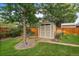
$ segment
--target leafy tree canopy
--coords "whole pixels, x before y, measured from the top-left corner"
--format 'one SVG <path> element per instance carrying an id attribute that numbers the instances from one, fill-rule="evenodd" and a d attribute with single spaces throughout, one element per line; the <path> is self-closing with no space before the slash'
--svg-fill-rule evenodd
<path id="1" fill-rule="evenodd" d="M 1 17 L 8 20 L 6 21 L 9 22 L 17 22 L 22 23 L 23 19 L 23 18 L 27 20 L 24 20 L 31 25 L 32 24 L 33 25 L 39 21 L 37 20 L 34 14 L 36 13 L 36 10 L 34 4 L 30 4 L 26 3 L 28 4 L 22 3 L 24 4 L 20 3 L 16 3 L 18 4 L 14 3 L 13 4 L 11 3 L 9 4 L 5 4 L 7 5 L 0 10 L 4 11 L 1 13 L 0 13 L 2 16 Z"/>
<path id="2" fill-rule="evenodd" d="M 42 8 L 43 12 L 42 10 L 43 15 L 44 13 L 46 17 L 44 18 L 47 19 L 52 22 L 56 23 L 57 27 L 59 24 L 66 22 L 64 23 L 69 22 L 74 22 L 76 18 L 76 15 L 75 15 L 79 8 L 78 7 L 76 4 L 66 4 L 62 3 L 64 4 L 60 3 L 55 3 L 51 4 L 42 4 L 43 7 Z"/>

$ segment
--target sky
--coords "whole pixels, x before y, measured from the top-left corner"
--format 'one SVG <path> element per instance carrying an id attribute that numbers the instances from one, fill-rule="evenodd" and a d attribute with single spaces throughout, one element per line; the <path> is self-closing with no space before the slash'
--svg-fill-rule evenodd
<path id="1" fill-rule="evenodd" d="M 6 4 L 0 3 L 0 7 L 2 7 L 6 6 Z"/>

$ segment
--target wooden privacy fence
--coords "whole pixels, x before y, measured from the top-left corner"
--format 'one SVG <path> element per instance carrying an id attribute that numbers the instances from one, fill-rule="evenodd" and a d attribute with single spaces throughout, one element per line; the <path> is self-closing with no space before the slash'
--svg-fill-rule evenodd
<path id="1" fill-rule="evenodd" d="M 64 34 L 78 34 L 79 36 L 79 27 L 75 26 L 77 27 L 62 27 L 61 29 L 63 33 L 64 31 Z"/>
<path id="2" fill-rule="evenodd" d="M 2 38 L 9 37 L 9 34 L 8 36 L 9 29 L 6 27 L 0 27 L 0 40 Z"/>
<path id="3" fill-rule="evenodd" d="M 38 36 L 38 28 L 33 27 L 29 29 L 35 34 L 33 35 Z M 10 29 L 6 27 L 0 27 L 0 32 L 8 32 Z"/>
<path id="4" fill-rule="evenodd" d="M 65 27 L 57 28 L 58 33 L 60 30 L 60 32 L 64 32 L 64 34 L 78 34 L 79 36 L 79 26 L 73 27 L 67 27 L 63 26 Z M 34 28 L 30 28 L 30 30 L 35 34 L 33 35 L 38 36 L 38 28 L 32 27 Z M 0 28 L 0 32 L 8 32 L 10 30 L 7 28 Z M 52 30 L 53 30 L 53 29 L 52 28 Z"/>
<path id="5" fill-rule="evenodd" d="M 9 29 L 5 27 L 5 28 L 0 27 L 0 32 L 5 32 L 9 31 Z"/>
<path id="6" fill-rule="evenodd" d="M 79 27 L 72 27 L 66 28 L 68 27 L 63 27 L 61 28 L 57 28 L 57 32 L 63 32 L 65 34 L 78 34 L 79 36 Z M 31 31 L 35 33 L 35 36 L 38 36 L 38 28 L 31 28 Z"/>

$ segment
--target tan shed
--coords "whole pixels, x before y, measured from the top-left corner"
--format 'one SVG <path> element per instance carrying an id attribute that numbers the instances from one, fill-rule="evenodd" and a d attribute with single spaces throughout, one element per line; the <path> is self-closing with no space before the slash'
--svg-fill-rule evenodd
<path id="1" fill-rule="evenodd" d="M 47 22 L 49 21 L 46 21 L 42 22 L 43 23 L 39 26 L 38 31 L 38 37 L 41 38 L 51 39 L 55 39 L 55 33 L 56 35 L 55 31 L 56 33 L 56 28 L 54 24 L 55 23 Z"/>

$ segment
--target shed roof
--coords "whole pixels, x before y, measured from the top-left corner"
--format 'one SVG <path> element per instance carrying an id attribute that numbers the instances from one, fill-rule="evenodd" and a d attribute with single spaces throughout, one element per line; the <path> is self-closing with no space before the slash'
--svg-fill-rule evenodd
<path id="1" fill-rule="evenodd" d="M 47 20 L 43 20 L 41 24 L 52 24 L 54 23 Z"/>

